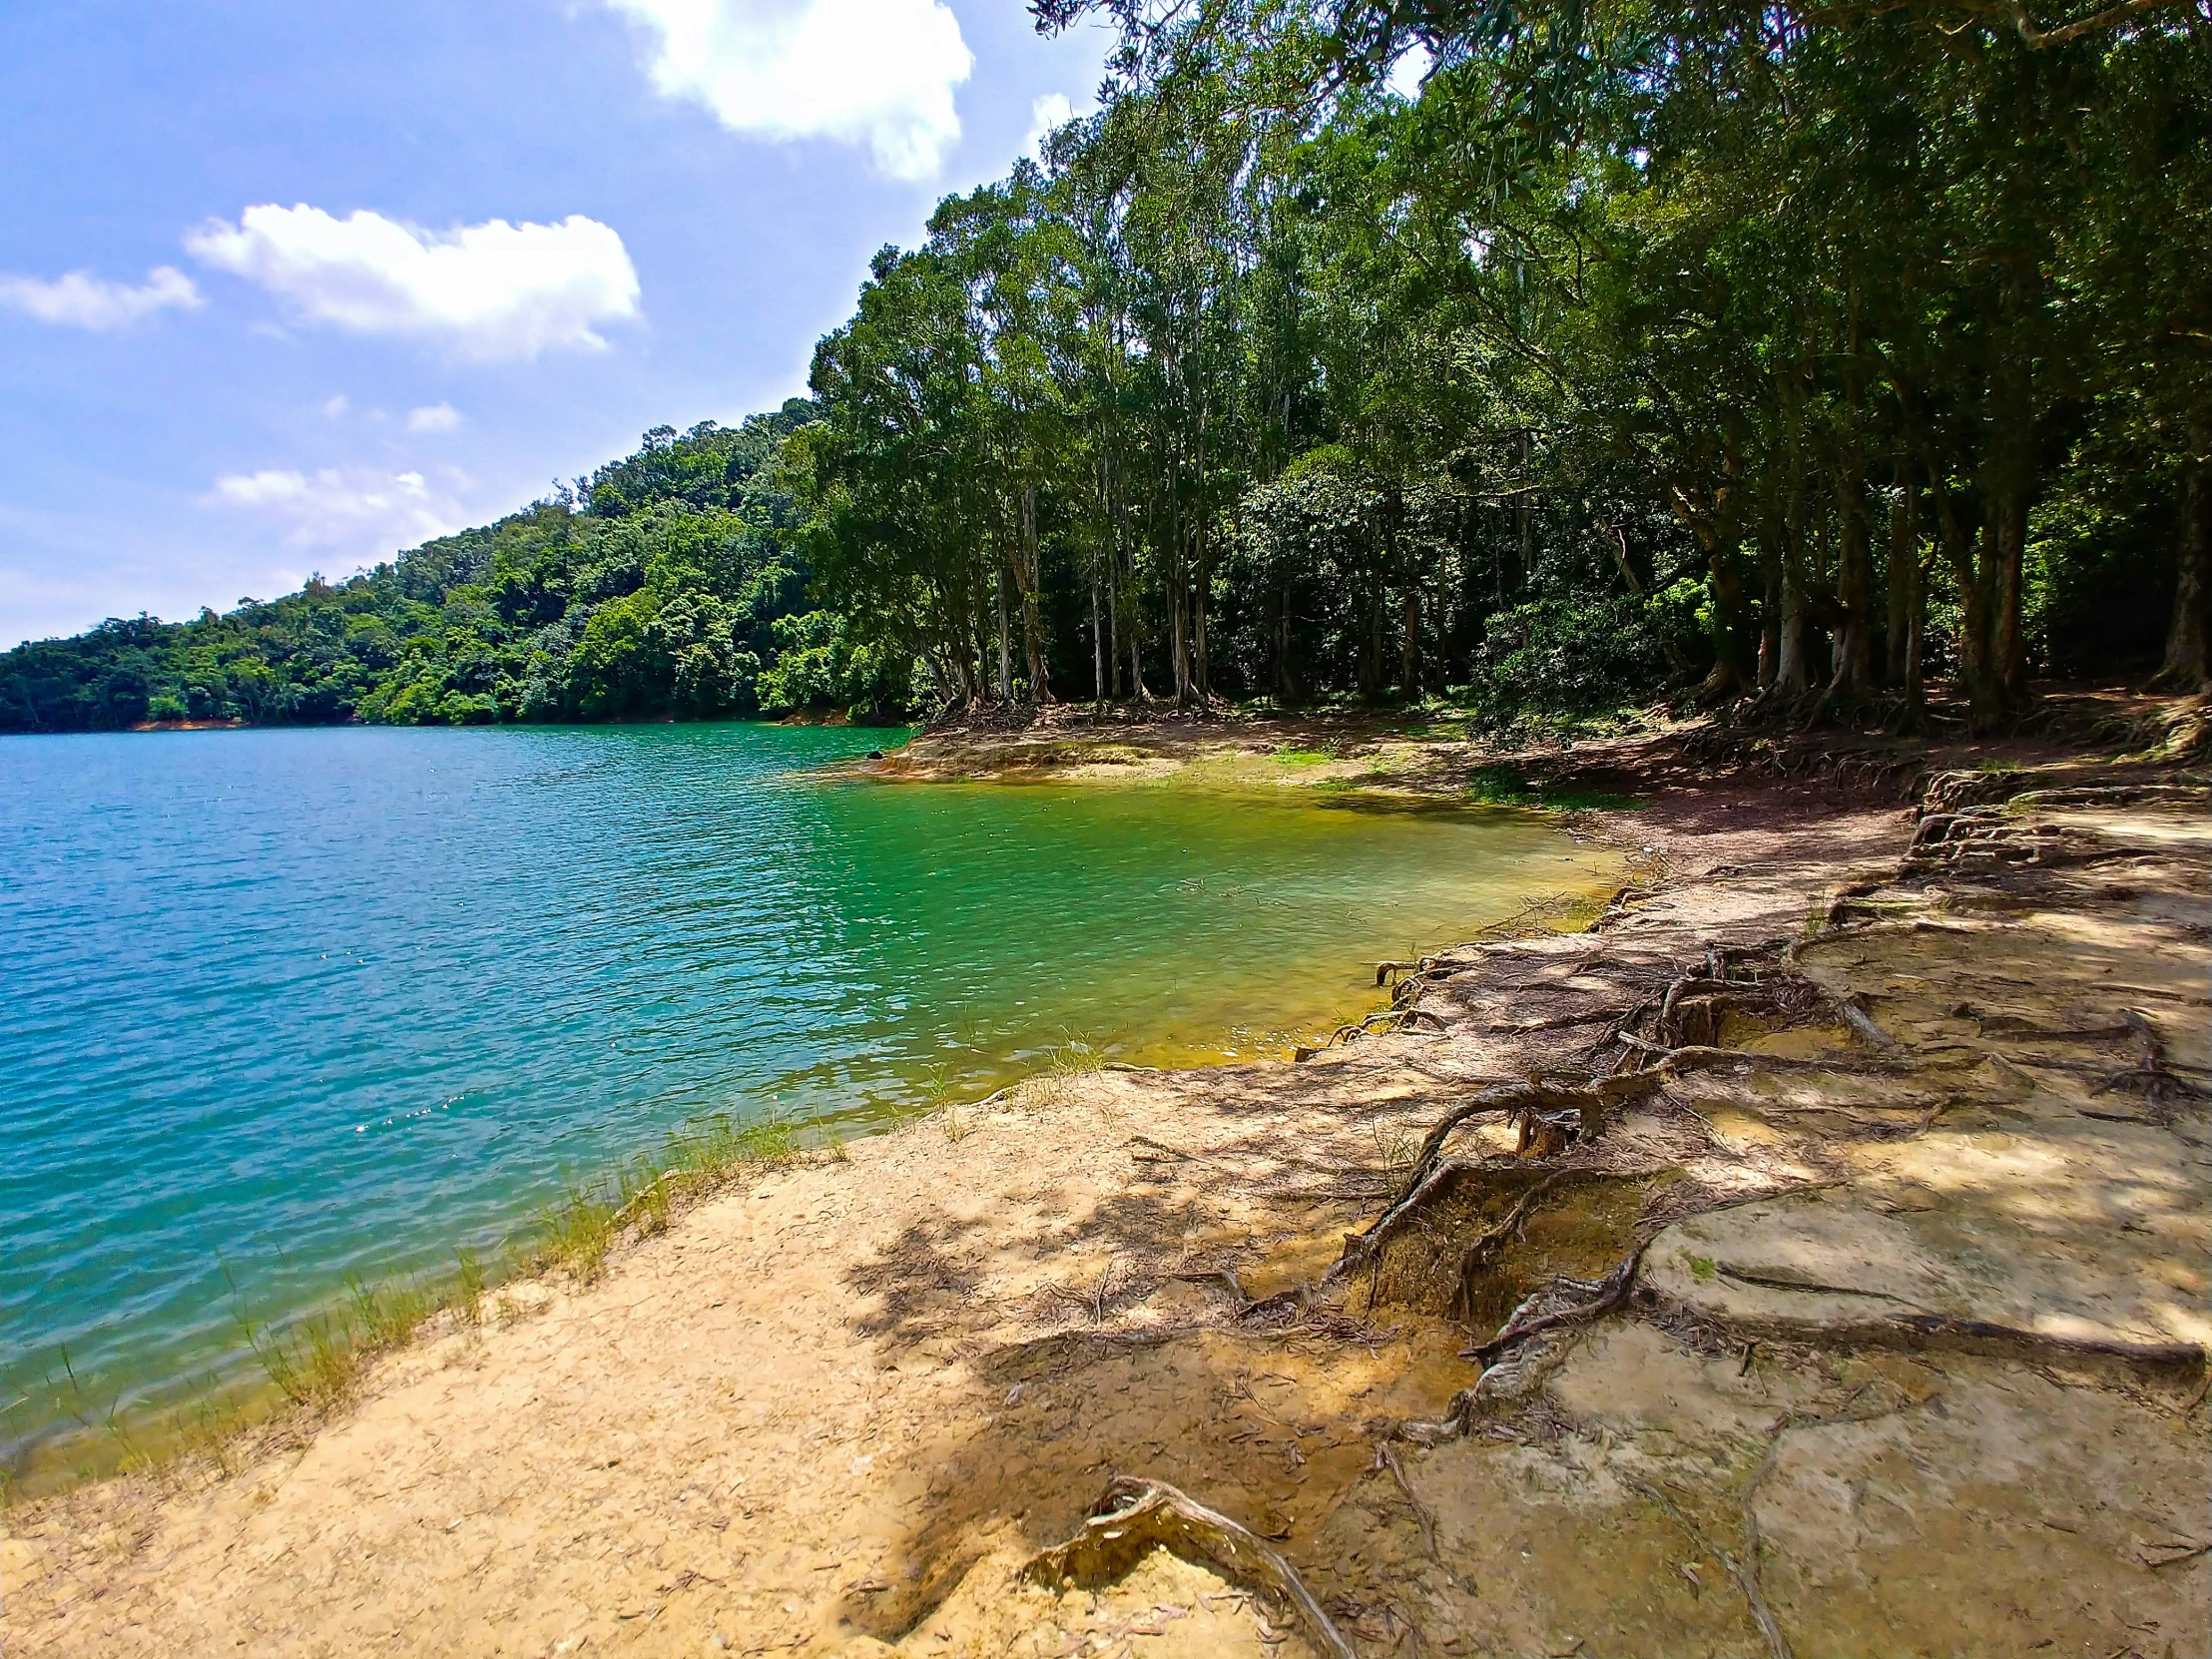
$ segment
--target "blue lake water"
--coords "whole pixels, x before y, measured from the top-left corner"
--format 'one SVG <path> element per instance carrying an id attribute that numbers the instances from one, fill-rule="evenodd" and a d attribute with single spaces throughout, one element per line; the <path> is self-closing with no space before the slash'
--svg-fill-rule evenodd
<path id="1" fill-rule="evenodd" d="M 694 1119 L 778 1108 L 813 1117 L 984 1092 L 1072 1038 L 1133 1058 L 1178 1060 L 1267 1051 L 1373 1001 L 1371 961 L 1459 937 L 1537 892 L 1598 885 L 1612 864 L 1528 814 L 1375 811 L 1306 791 L 858 784 L 809 774 L 885 741 L 884 733 L 722 725 L 578 730 L 334 730 L 0 739 L 0 1426 L 15 1465 L 86 1416 L 143 1409 L 241 1367 L 240 1321 L 291 1318 L 361 1277 L 449 1267 L 456 1245 L 494 1251 L 558 1192 Z"/>

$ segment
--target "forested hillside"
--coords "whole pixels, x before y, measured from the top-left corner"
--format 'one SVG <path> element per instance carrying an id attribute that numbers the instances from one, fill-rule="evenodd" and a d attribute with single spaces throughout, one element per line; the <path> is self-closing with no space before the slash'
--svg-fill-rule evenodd
<path id="1" fill-rule="evenodd" d="M 1037 0 L 1043 30 L 1104 11 L 1122 32 L 1103 105 L 997 184 L 941 203 L 921 248 L 880 252 L 852 318 L 818 346 L 809 401 L 729 430 L 660 431 L 587 491 L 415 551 L 353 581 L 173 628 L 128 622 L 0 658 L 0 725 L 56 729 L 183 714 L 269 720 L 606 719 L 1078 698 L 1458 699 L 1485 716 L 1593 714 L 1666 691 L 1817 716 L 1859 709 L 1911 726 L 1935 681 L 1954 682 L 1980 725 L 2020 713 L 2033 676 L 2205 678 L 2212 502 L 2212 0 L 2147 0 L 2041 15 L 1975 0 L 1856 0 L 1821 8 L 1703 0 Z"/>
<path id="2" fill-rule="evenodd" d="M 115 621 L 75 639 L 27 645 L 0 658 L 0 730 L 109 730 L 153 719 L 307 724 L 357 720 L 406 724 L 721 717 L 813 707 L 902 710 L 909 694 L 904 664 L 847 641 L 835 617 L 813 609 L 805 573 L 791 551 L 792 502 L 774 474 L 780 443 L 810 412 L 796 400 L 731 430 L 707 422 L 680 436 L 666 427 L 648 433 L 640 452 L 491 526 L 433 541 L 339 584 L 312 581 L 301 593 L 187 622 Z"/>

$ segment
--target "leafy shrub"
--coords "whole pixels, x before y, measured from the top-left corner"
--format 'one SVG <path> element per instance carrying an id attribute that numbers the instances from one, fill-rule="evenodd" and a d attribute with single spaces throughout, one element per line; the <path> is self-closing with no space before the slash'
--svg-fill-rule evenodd
<path id="1" fill-rule="evenodd" d="M 1585 717 L 1608 713 L 1656 693 L 1667 681 L 1666 661 L 1653 602 L 1622 596 L 1558 596 L 1539 599 L 1493 616 L 1474 659 L 1473 701 L 1482 723 L 1494 727 L 1522 717 Z"/>
<path id="2" fill-rule="evenodd" d="M 830 612 L 819 611 L 776 619 L 772 632 L 779 654 L 774 664 L 760 674 L 758 695 L 761 712 L 773 715 L 805 710 L 848 709 L 857 712 L 881 712 L 904 708 L 911 699 L 911 662 L 902 658 L 895 647 L 879 643 L 853 644 L 841 618 Z"/>

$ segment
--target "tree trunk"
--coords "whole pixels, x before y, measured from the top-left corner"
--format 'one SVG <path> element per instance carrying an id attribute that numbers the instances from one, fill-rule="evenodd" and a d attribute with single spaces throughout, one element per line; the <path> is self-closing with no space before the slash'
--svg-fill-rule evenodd
<path id="1" fill-rule="evenodd" d="M 1805 570 L 1802 490 L 1793 482 L 1785 512 L 1784 537 L 1781 553 L 1781 596 L 1775 688 L 1788 699 L 1802 696 L 1811 685 L 1809 653 L 1810 613 L 1807 576 Z"/>
<path id="2" fill-rule="evenodd" d="M 1524 427 L 1518 434 L 1519 476 L 1517 482 L 1519 492 L 1516 498 L 1516 536 L 1517 552 L 1514 587 L 1525 582 L 1532 568 L 1534 531 L 1532 496 L 1529 492 L 1532 449 L 1530 432 Z"/>
<path id="3" fill-rule="evenodd" d="M 1013 700 L 1013 689 L 1011 677 L 1011 647 L 1006 598 L 1006 580 L 1004 566 L 1000 565 L 995 572 L 996 607 L 1000 702 L 1010 704 Z"/>
<path id="4" fill-rule="evenodd" d="M 1670 510 L 1692 535 L 1708 560 L 1714 666 L 1693 696 L 1705 702 L 1741 694 L 1752 686 L 1755 670 L 1743 653 L 1743 577 L 1734 545 L 1737 535 L 1741 458 L 1733 443 L 1724 448 L 1721 479 L 1712 486 L 1709 503 L 1701 507 L 1680 483 L 1667 487 Z"/>
<path id="5" fill-rule="evenodd" d="M 1094 702 L 1102 711 L 1106 699 L 1104 646 L 1101 595 L 1101 582 L 1095 573 L 1090 585 L 1091 616 L 1094 651 Z"/>
<path id="6" fill-rule="evenodd" d="M 1914 599 L 1914 576 L 1919 568 L 1917 538 L 1912 532 L 1913 488 L 1909 462 L 1900 465 L 1900 488 L 1891 510 L 1886 592 L 1887 606 L 1884 683 L 1894 688 L 1906 683 L 1910 627 L 1909 618 Z"/>
<path id="7" fill-rule="evenodd" d="M 1770 512 L 1763 514 L 1759 535 L 1760 567 L 1763 583 L 1762 623 L 1757 665 L 1757 683 L 1762 694 L 1770 691 L 1777 684 L 1781 643 L 1782 581 L 1782 560 L 1778 536 Z"/>
<path id="8" fill-rule="evenodd" d="M 2023 559 L 2028 500 L 2025 489 L 2016 487 L 2001 495 L 1992 514 L 1994 529 L 1993 614 L 1991 618 L 1991 666 L 2006 709 L 2016 708 L 2025 700 L 2026 672 L 2023 619 Z"/>
<path id="9" fill-rule="evenodd" d="M 2185 476 L 2174 609 L 2158 683 L 2180 690 L 2201 690 L 2212 677 L 2212 467 L 2200 460 L 2188 467 Z"/>
<path id="10" fill-rule="evenodd" d="M 2003 695 L 1993 662 L 1992 641 L 1993 584 L 1988 580 L 1996 562 L 1987 549 L 1993 533 L 1986 523 L 1979 534 L 1984 550 L 1977 556 L 1973 541 L 1961 532 L 1952 546 L 1953 577 L 1960 594 L 1960 619 L 1958 645 L 1960 676 L 1969 697 L 1969 723 L 1978 731 L 1993 726 L 2002 713 Z"/>
<path id="11" fill-rule="evenodd" d="M 1893 511 L 1890 562 L 1888 681 L 1904 691 L 1910 724 L 1917 724 L 1925 699 L 1924 673 L 1926 602 L 1919 519 L 1919 490 L 1908 458 L 1900 467 L 1900 492 Z"/>
<path id="12" fill-rule="evenodd" d="M 1358 685 L 1362 698 L 1373 699 L 1379 695 L 1382 680 L 1383 639 L 1385 623 L 1386 601 L 1380 576 L 1371 570 L 1368 583 L 1366 635 L 1359 662 Z"/>
<path id="13" fill-rule="evenodd" d="M 1400 499 L 1397 491 L 1392 487 L 1384 501 L 1385 535 L 1391 563 L 1396 570 L 1400 585 L 1400 687 L 1407 702 L 1417 702 L 1420 696 L 1420 602 L 1419 587 L 1400 533 Z"/>
<path id="14" fill-rule="evenodd" d="M 1171 664 L 1178 708 L 1187 707 L 1190 700 L 1189 666 L 1186 648 L 1184 585 L 1179 577 L 1170 580 L 1169 589 L 1171 633 Z"/>
<path id="15" fill-rule="evenodd" d="M 1863 698 L 1872 680 L 1871 548 L 1866 509 L 1863 465 L 1854 454 L 1847 454 L 1839 471 L 1839 534 L 1836 588 L 1840 616 L 1834 632 L 1834 662 L 1828 697 Z"/>
<path id="16" fill-rule="evenodd" d="M 1107 571 L 1107 655 L 1112 667 L 1112 696 L 1118 701 L 1123 693 L 1119 630 L 1120 612 L 1118 577 L 1120 557 L 1117 534 L 1109 548 Z"/>
<path id="17" fill-rule="evenodd" d="M 1052 701 L 1047 663 L 1044 655 L 1039 600 L 1041 581 L 1041 554 L 1037 526 L 1035 486 L 1026 486 L 1020 491 L 1016 575 L 1020 590 L 1025 656 L 1031 701 L 1040 706 Z"/>
<path id="18" fill-rule="evenodd" d="M 1211 705 L 1210 669 L 1208 653 L 1207 598 L 1209 583 L 1207 570 L 1203 519 L 1193 521 L 1193 568 L 1197 576 L 1193 586 L 1193 684 L 1196 700 L 1203 709 Z"/>
<path id="19" fill-rule="evenodd" d="M 1401 643 L 1400 682 L 1402 694 L 1408 702 L 1417 702 L 1421 696 L 1420 661 L 1421 654 L 1419 642 L 1421 609 L 1418 587 L 1409 581 L 1404 588 L 1401 601 Z"/>
<path id="20" fill-rule="evenodd" d="M 1982 625 L 1981 687 L 1973 709 L 1975 726 L 1986 729 L 2025 702 L 2026 665 L 2022 610 L 2022 570 L 2028 514 L 2036 483 L 2033 360 L 2010 339 L 1986 392 L 1990 433 L 1977 475 L 1985 505 L 1981 549 Z M 2029 302 L 2015 289 L 2007 289 L 2007 307 L 2023 307 Z"/>
<path id="21" fill-rule="evenodd" d="M 1049 666 L 1043 647 L 1038 594 L 1034 590 L 1022 593 L 1022 617 L 1031 702 L 1041 705 L 1053 702 L 1049 679 Z"/>
<path id="22" fill-rule="evenodd" d="M 1632 597 L 1641 602 L 1646 598 L 1646 591 L 1634 568 L 1629 556 L 1625 533 L 1616 526 L 1598 520 L 1593 527 L 1608 541 L 1618 570 Z M 1687 685 L 1694 671 L 1674 638 L 1662 629 L 1660 639 L 1661 647 L 1678 682 Z M 1762 644 L 1762 665 L 1766 649 Z"/>
<path id="23" fill-rule="evenodd" d="M 1734 550 L 1724 542 L 1716 542 L 1711 553 L 1713 624 L 1716 664 L 1706 683 L 1708 697 L 1744 692 L 1751 683 L 1752 675 L 1747 671 L 1742 648 L 1744 612 L 1742 570 Z"/>
<path id="24" fill-rule="evenodd" d="M 985 617 L 979 596 L 971 590 L 968 598 L 969 628 L 972 638 L 973 661 L 978 703 L 989 700 L 991 693 L 989 666 L 989 643 Z"/>

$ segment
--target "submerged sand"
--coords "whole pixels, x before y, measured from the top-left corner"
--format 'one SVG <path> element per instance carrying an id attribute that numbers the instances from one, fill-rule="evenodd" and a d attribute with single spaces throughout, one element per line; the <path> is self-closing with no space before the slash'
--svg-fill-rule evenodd
<path id="1" fill-rule="evenodd" d="M 2205 1373 L 2212 823 L 2202 800 L 2058 757 L 2041 774 L 1937 787 L 1936 816 L 1834 785 L 1688 779 L 1612 829 L 1672 868 L 1586 932 L 1484 940 L 1426 965 L 1406 1025 L 1294 1063 L 1070 1075 L 731 1186 L 620 1255 L 596 1285 L 531 1281 L 380 1365 L 349 1405 L 259 1450 L 243 1468 L 108 1482 L 11 1510 L 3 1564 L 9 1646 L 24 1653 L 802 1653 L 1034 1654 L 1564 1653 L 2202 1652 L 2208 1643 Z M 1273 1544 L 1323 1609 L 1324 1631 L 1222 1560 L 1150 1551 L 1122 1575 L 1071 1585 L 1020 1576 L 1036 1552 L 1074 1534 L 1114 1473 L 1167 1481 Z M 1345 1243 L 1402 1197 L 1423 1134 L 1487 1087 L 1622 1062 L 1617 1026 L 1673 1055 L 1590 1136 L 1476 1114 L 1440 1144 L 1429 1184 L 1360 1271 L 1327 1276 Z M 1462 1352 L 1550 1307 L 1562 1319 L 1480 1362 Z"/>

